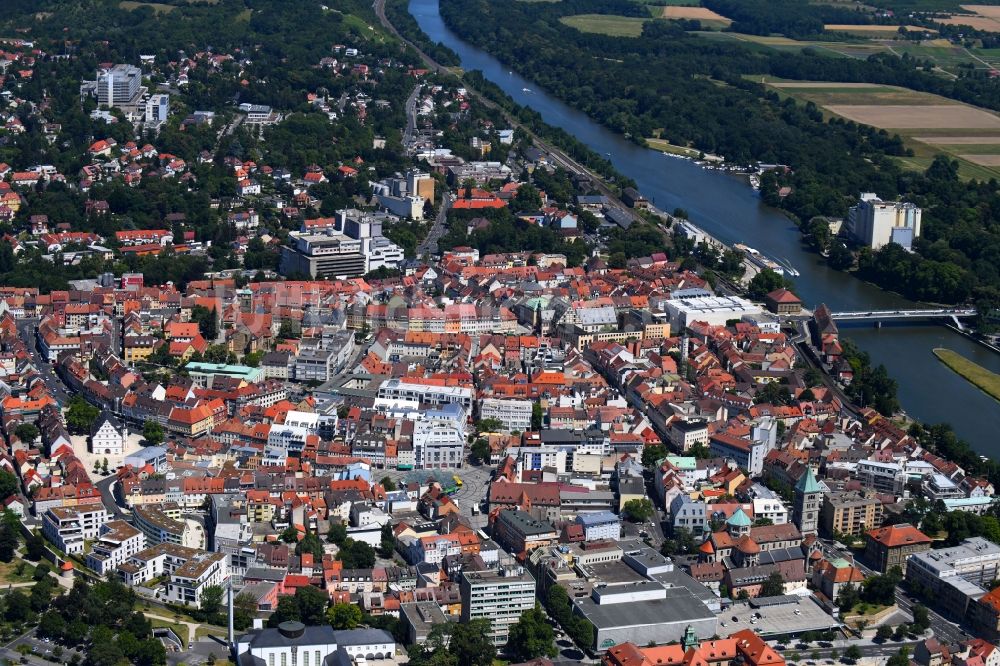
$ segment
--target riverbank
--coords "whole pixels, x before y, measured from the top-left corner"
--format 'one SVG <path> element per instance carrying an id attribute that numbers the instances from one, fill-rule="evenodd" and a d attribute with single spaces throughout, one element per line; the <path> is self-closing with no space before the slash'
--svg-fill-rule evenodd
<path id="1" fill-rule="evenodd" d="M 568 132 L 598 155 L 607 156 L 618 172 L 635 181 L 637 189 L 664 211 L 683 209 L 691 223 L 724 244 L 746 243 L 774 260 L 787 261 L 801 273 L 795 280 L 795 290 L 808 308 L 825 302 L 833 311 L 856 311 L 912 309 L 920 305 L 879 289 L 861 279 L 830 268 L 819 255 L 804 250 L 798 228 L 784 213 L 766 205 L 743 177 L 701 168 L 691 160 L 667 156 L 629 141 L 548 93 L 537 81 L 527 79 L 483 50 L 463 41 L 444 24 L 437 0 L 410 0 L 409 10 L 430 40 L 443 43 L 460 55 L 465 71 L 476 70 L 519 104 L 537 112 L 546 123 Z M 940 325 L 912 324 L 886 327 L 850 326 L 848 336 L 878 364 L 884 364 L 899 386 L 898 397 L 907 415 L 924 423 L 950 422 L 958 436 L 971 442 L 980 455 L 1000 456 L 995 434 L 1000 428 L 1000 414 L 995 401 L 933 358 L 929 352 L 936 347 L 949 347 L 993 371 L 1000 372 L 1000 355 Z"/>
<path id="2" fill-rule="evenodd" d="M 943 348 L 934 348 L 933 353 L 939 360 L 954 372 L 965 379 L 996 400 L 1000 402 L 1000 374 L 995 373 L 967 359 L 961 355 L 949 349 Z"/>

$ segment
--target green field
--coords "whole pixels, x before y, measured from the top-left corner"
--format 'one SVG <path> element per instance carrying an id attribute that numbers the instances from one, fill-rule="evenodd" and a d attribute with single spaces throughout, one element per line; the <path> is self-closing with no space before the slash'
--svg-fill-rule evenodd
<path id="1" fill-rule="evenodd" d="M 702 154 L 698 150 L 672 144 L 664 140 L 657 138 L 647 138 L 646 142 L 649 147 L 656 150 L 684 156 L 697 158 Z"/>
<path id="2" fill-rule="evenodd" d="M 967 380 L 995 399 L 1000 401 L 1000 374 L 995 373 L 975 363 L 950 349 L 942 348 L 934 348 L 933 352 L 935 356 L 953 371 Z"/>
<path id="3" fill-rule="evenodd" d="M 126 10 L 132 11 L 140 7 L 149 7 L 153 9 L 156 14 L 173 12 L 177 7 L 173 5 L 169 5 L 160 3 L 146 2 L 140 2 L 129 0 L 124 0 L 119 3 L 119 7 Z"/>
<path id="4" fill-rule="evenodd" d="M 650 19 L 612 15 L 590 14 L 583 14 L 563 17 L 558 20 L 564 24 L 583 32 L 602 34 L 619 37 L 637 37 L 641 35 L 643 25 Z"/>

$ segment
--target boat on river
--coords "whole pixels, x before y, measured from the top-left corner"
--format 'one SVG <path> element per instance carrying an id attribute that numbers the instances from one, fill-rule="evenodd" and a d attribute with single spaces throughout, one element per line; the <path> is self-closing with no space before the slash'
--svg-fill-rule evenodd
<path id="1" fill-rule="evenodd" d="M 736 243 L 734 248 L 743 252 L 746 259 L 752 264 L 762 270 L 769 269 L 781 275 L 787 273 L 786 268 L 777 262 L 770 259 L 755 249 L 742 243 Z"/>

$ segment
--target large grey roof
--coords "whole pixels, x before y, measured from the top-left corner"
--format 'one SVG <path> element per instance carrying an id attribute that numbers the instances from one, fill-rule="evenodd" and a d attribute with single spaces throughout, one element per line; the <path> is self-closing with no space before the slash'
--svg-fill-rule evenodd
<path id="1" fill-rule="evenodd" d="M 578 608 L 597 629 L 663 624 L 678 624 L 704 620 L 715 620 L 715 614 L 685 588 L 667 588 L 665 598 L 659 599 L 601 605 L 596 604 L 589 596 L 575 601 Z"/>

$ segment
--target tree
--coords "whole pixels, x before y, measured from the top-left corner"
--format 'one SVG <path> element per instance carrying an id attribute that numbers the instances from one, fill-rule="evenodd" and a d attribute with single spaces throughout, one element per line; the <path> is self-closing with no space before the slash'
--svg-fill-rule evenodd
<path id="1" fill-rule="evenodd" d="M 163 442 L 164 436 L 164 431 L 159 422 L 151 420 L 146 420 L 143 429 L 143 438 L 150 446 L 155 446 Z"/>
<path id="2" fill-rule="evenodd" d="M 519 662 L 525 662 L 540 657 L 551 657 L 557 654 L 552 627 L 545 621 L 545 617 L 538 605 L 533 609 L 523 612 L 519 620 L 510 628 L 507 651 Z"/>
<path id="3" fill-rule="evenodd" d="M 42 615 L 39 620 L 38 631 L 41 636 L 59 640 L 61 638 L 66 626 L 65 621 L 57 611 L 51 610 Z"/>
<path id="4" fill-rule="evenodd" d="M 99 417 L 100 410 L 86 402 L 81 394 L 76 394 L 69 401 L 66 416 L 66 424 L 71 433 L 85 435 L 89 434 L 92 423 Z"/>
<path id="5" fill-rule="evenodd" d="M 641 460 L 644 467 L 652 467 L 659 461 L 666 457 L 668 452 L 665 446 L 661 444 L 657 444 L 653 445 L 648 445 L 643 448 Z"/>
<path id="6" fill-rule="evenodd" d="M 850 583 L 846 583 L 841 589 L 836 601 L 838 606 L 842 613 L 849 613 L 860 601 L 860 595 L 857 587 Z"/>
<path id="7" fill-rule="evenodd" d="M 350 629 L 354 629 L 361 623 L 362 617 L 362 612 L 360 607 L 355 604 L 347 603 L 335 603 L 327 612 L 327 618 L 331 626 L 337 630 Z"/>
<path id="8" fill-rule="evenodd" d="M 258 610 L 258 606 L 256 598 L 252 594 L 246 593 L 241 593 L 234 598 L 233 603 L 234 609 L 233 613 L 234 619 L 234 625 L 237 630 L 243 630 L 251 626 Z"/>
<path id="9" fill-rule="evenodd" d="M 279 597 L 277 606 L 272 614 L 268 619 L 268 627 L 276 627 L 282 623 L 288 621 L 300 621 L 300 610 L 296 598 L 293 596 L 284 595 Z"/>
<path id="10" fill-rule="evenodd" d="M 496 650 L 490 637 L 492 627 L 490 619 L 476 619 L 466 623 L 459 623 L 453 627 L 448 647 L 449 651 L 456 657 L 459 665 L 464 666 L 491 666 L 496 655 Z"/>
<path id="11" fill-rule="evenodd" d="M 200 606 L 202 611 L 209 616 L 213 615 L 219 611 L 222 606 L 223 596 L 224 592 L 222 587 L 217 585 L 212 585 L 205 588 L 202 593 Z"/>
<path id="12" fill-rule="evenodd" d="M 642 498 L 627 501 L 623 507 L 623 513 L 628 520 L 635 523 L 639 523 L 647 521 L 653 514 L 653 506 L 649 499 Z"/>
<path id="13" fill-rule="evenodd" d="M 0 470 L 0 499 L 5 499 L 19 490 L 19 483 L 17 477 L 9 471 L 4 470 Z"/>
<path id="14" fill-rule="evenodd" d="M 385 476 L 381 479 L 380 484 L 386 492 L 391 492 L 396 490 L 397 488 L 396 484 L 391 477 Z"/>
<path id="15" fill-rule="evenodd" d="M 349 538 L 341 545 L 335 558 L 343 562 L 343 567 L 350 569 L 359 569 L 370 568 L 374 566 L 376 561 L 376 555 L 374 549 L 366 543 L 361 541 L 355 541 Z"/>
<path id="16" fill-rule="evenodd" d="M 391 522 L 388 522 L 381 528 L 380 543 L 378 550 L 378 555 L 383 558 L 388 559 L 392 557 L 396 547 L 396 539 Z"/>
<path id="17" fill-rule="evenodd" d="M 767 382 L 757 391 L 754 397 L 754 403 L 759 404 L 786 405 L 790 402 L 791 396 L 786 386 L 783 385 L 778 382 Z"/>
<path id="18" fill-rule="evenodd" d="M 483 433 L 487 433 L 503 431 L 505 428 L 503 422 L 495 418 L 488 418 L 484 419 L 481 419 L 476 425 L 477 432 Z"/>
<path id="19" fill-rule="evenodd" d="M 792 286 L 789 280 L 771 269 L 763 269 L 749 281 L 747 288 L 747 297 L 754 300 L 762 300 L 768 293 L 781 288 L 789 288 Z"/>
<path id="20" fill-rule="evenodd" d="M 541 430 L 543 422 L 543 410 L 540 402 L 536 401 L 532 403 L 531 430 Z"/>
<path id="21" fill-rule="evenodd" d="M 347 540 L 347 530 L 345 525 L 340 522 L 331 522 L 327 534 L 327 541 L 336 545 L 342 547 Z"/>
<path id="22" fill-rule="evenodd" d="M 489 461 L 491 456 L 491 449 L 487 439 L 483 438 L 477 438 L 470 447 L 470 461 L 476 464 Z"/>
<path id="23" fill-rule="evenodd" d="M 18 439 L 29 444 L 35 441 L 39 435 L 39 430 L 34 424 L 28 423 L 23 423 L 18 425 L 14 432 Z"/>
<path id="24" fill-rule="evenodd" d="M 908 648 L 904 646 L 905 647 L 900 647 L 896 654 L 889 658 L 886 666 L 909 666 L 909 652 Z"/>
<path id="25" fill-rule="evenodd" d="M 913 628 L 917 633 L 921 633 L 927 630 L 930 626 L 930 618 L 928 608 L 921 604 L 917 604 L 912 607 L 913 622 L 912 623 Z"/>
<path id="26" fill-rule="evenodd" d="M 297 588 L 294 597 L 299 613 L 299 620 L 308 626 L 321 625 L 325 620 L 325 614 L 329 600 L 328 595 L 321 590 L 311 585 Z"/>
<path id="27" fill-rule="evenodd" d="M 13 528 L 5 523 L 0 526 L 0 561 L 7 563 L 13 561 L 18 542 L 17 534 Z"/>
<path id="28" fill-rule="evenodd" d="M 192 309 L 191 316 L 191 321 L 197 323 L 202 337 L 209 343 L 213 342 L 218 336 L 218 315 L 214 306 L 211 310 L 199 305 L 195 305 Z"/>
<path id="29" fill-rule="evenodd" d="M 27 596 L 19 590 L 14 590 L 4 597 L 5 602 L 4 607 L 4 618 L 10 622 L 22 622 L 28 619 L 31 614 L 30 602 Z"/>
<path id="30" fill-rule="evenodd" d="M 882 625 L 877 628 L 876 635 L 876 639 L 880 641 L 886 641 L 890 639 L 893 634 L 893 630 L 890 626 L 886 625 Z"/>
<path id="31" fill-rule="evenodd" d="M 296 556 L 305 553 L 311 553 L 317 562 L 321 560 L 323 555 L 323 547 L 318 537 L 312 533 L 308 533 L 296 544 L 295 551 Z"/>
<path id="32" fill-rule="evenodd" d="M 292 525 L 288 526 L 290 527 L 285 528 L 279 536 L 280 540 L 286 543 L 297 543 L 298 539 L 298 530 Z"/>
<path id="33" fill-rule="evenodd" d="M 782 575 L 776 571 L 771 573 L 762 585 L 758 596 L 763 597 L 767 597 L 780 596 L 784 594 L 784 581 Z"/>
<path id="34" fill-rule="evenodd" d="M 298 327 L 294 321 L 290 319 L 283 319 L 281 322 L 278 333 L 278 338 L 284 340 L 296 338 L 298 334 Z"/>
<path id="35" fill-rule="evenodd" d="M 37 561 L 44 557 L 46 548 L 43 539 L 36 535 L 32 535 L 25 540 L 26 552 L 26 558 L 32 561 Z"/>

